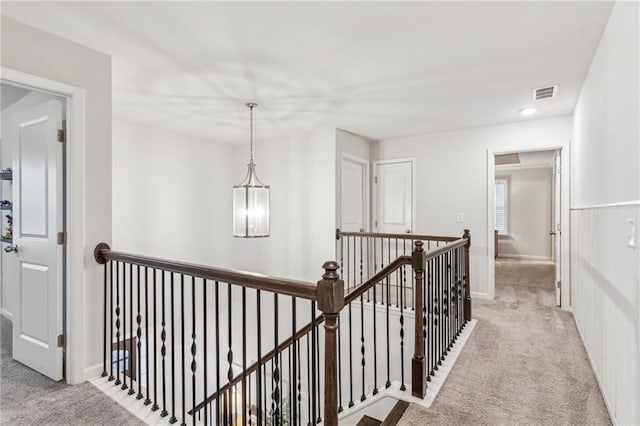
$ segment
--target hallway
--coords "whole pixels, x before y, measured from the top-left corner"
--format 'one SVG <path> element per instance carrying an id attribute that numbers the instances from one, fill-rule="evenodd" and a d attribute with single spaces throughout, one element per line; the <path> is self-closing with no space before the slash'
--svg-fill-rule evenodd
<path id="1" fill-rule="evenodd" d="M 496 261 L 496 300 L 491 302 L 473 299 L 473 317 L 478 320 L 476 327 L 432 407 L 426 410 L 411 406 L 403 417 L 402 425 L 447 424 L 545 424 L 602 425 L 611 424 L 605 405 L 571 314 L 560 310 L 554 304 L 553 265 L 520 263 L 511 261 Z"/>
<path id="2" fill-rule="evenodd" d="M 139 420 L 91 384 L 87 382 L 76 386 L 72 386 L 59 382 L 55 382 L 39 373 L 17 362 L 12 359 L 12 323 L 4 317 L 0 317 L 0 424 L 23 425 L 135 425 L 140 424 Z"/>

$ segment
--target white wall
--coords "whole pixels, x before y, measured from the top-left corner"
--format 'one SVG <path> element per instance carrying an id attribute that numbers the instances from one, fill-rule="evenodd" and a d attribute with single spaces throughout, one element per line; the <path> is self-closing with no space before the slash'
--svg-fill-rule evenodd
<path id="1" fill-rule="evenodd" d="M 417 216 L 415 220 L 416 233 L 438 235 L 462 236 L 464 228 L 470 228 L 472 238 L 471 253 L 471 290 L 478 297 L 492 297 L 489 279 L 493 280 L 493 268 L 488 268 L 488 263 L 493 260 L 493 234 L 490 247 L 487 243 L 489 219 L 487 215 L 487 195 L 488 151 L 506 149 L 520 151 L 535 147 L 559 147 L 568 148 L 571 135 L 571 116 L 561 116 L 547 119 L 523 121 L 509 124 L 474 128 L 382 141 L 377 148 L 380 160 L 410 157 L 416 157 L 417 179 Z M 456 223 L 457 212 L 464 213 L 464 223 Z"/>
<path id="2" fill-rule="evenodd" d="M 542 168 L 516 169 L 508 170 L 504 169 L 496 170 L 496 179 L 506 179 L 508 183 L 508 235 L 499 237 L 499 256 L 519 258 L 534 260 L 551 260 L 551 238 L 548 233 L 552 228 L 552 168 Z"/>
<path id="3" fill-rule="evenodd" d="M 260 140 L 254 145 L 254 160 L 257 165 L 257 173 L 262 182 L 271 186 L 270 201 L 271 234 L 269 238 L 249 239 L 234 238 L 235 268 L 272 275 L 317 282 L 323 273 L 322 267 L 323 261 L 335 259 L 335 129 L 319 128 L 308 132 L 284 133 L 278 139 Z M 245 176 L 248 159 L 248 146 L 244 144 L 234 149 L 232 173 L 235 184 L 240 183 Z"/>
<path id="4" fill-rule="evenodd" d="M 84 238 L 82 250 L 84 256 L 83 275 L 69 284 L 81 294 L 83 314 L 69 325 L 77 334 L 70 336 L 70 344 L 81 351 L 72 350 L 70 354 L 72 363 L 88 367 L 101 363 L 102 357 L 102 316 L 95 314 L 102 311 L 102 271 L 93 259 L 93 249 L 99 241 L 111 241 L 111 60 L 109 56 L 12 20 L 2 17 L 1 24 L 1 62 L 4 67 L 85 89 L 84 117 L 85 121 L 84 134 L 86 145 L 84 156 L 85 168 L 83 172 L 84 196 Z M 71 370 L 70 382 L 78 382 L 83 380 L 82 376 Z"/>
<path id="5" fill-rule="evenodd" d="M 233 262 L 232 249 L 232 233 L 231 188 L 243 178 L 238 175 L 238 182 L 234 182 L 233 152 L 232 147 L 145 126 L 114 121 L 113 130 L 113 246 L 116 250 L 208 265 L 231 266 Z"/>
<path id="6" fill-rule="evenodd" d="M 268 238 L 248 239 L 232 238 L 232 186 L 240 183 L 246 176 L 249 155 L 248 144 L 228 145 L 120 122 L 114 122 L 114 214 L 114 248 L 153 256 L 316 282 L 321 278 L 323 261 L 334 259 L 335 241 L 334 203 L 335 169 L 335 133 L 331 128 L 302 133 L 284 133 L 275 140 L 258 140 L 253 148 L 257 174 L 262 182 L 271 186 L 270 199 L 271 234 Z"/>
<path id="7" fill-rule="evenodd" d="M 640 303 L 640 252 L 636 230 L 636 249 L 627 246 L 630 228 L 626 220 L 635 219 L 637 225 L 640 221 L 640 133 L 639 129 L 640 101 L 639 7 L 637 2 L 616 2 L 585 82 L 575 110 L 573 143 L 571 220 L 572 232 L 572 296 L 575 318 L 614 422 L 625 425 L 640 423 Z"/>

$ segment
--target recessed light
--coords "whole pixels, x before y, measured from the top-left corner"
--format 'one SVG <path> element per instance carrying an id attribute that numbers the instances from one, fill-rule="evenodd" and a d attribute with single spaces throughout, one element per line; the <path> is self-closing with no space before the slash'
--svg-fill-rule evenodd
<path id="1" fill-rule="evenodd" d="M 522 109 L 518 112 L 521 112 L 519 113 L 525 116 L 530 116 L 536 113 L 537 112 L 537 108 L 531 107 L 530 108 L 526 108 Z"/>

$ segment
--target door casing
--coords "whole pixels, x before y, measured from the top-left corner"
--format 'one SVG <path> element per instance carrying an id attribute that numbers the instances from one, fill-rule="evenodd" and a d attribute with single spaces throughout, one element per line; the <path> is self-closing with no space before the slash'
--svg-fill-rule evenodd
<path id="1" fill-rule="evenodd" d="M 65 319 L 66 323 L 66 357 L 65 366 L 67 383 L 71 384 L 82 383 L 85 379 L 85 364 L 83 343 L 86 337 L 84 308 L 85 302 L 84 285 L 90 280 L 84 268 L 85 248 L 84 249 L 85 229 L 84 207 L 85 202 L 84 183 L 85 166 L 84 153 L 86 148 L 84 115 L 85 103 L 85 89 L 0 66 L 1 82 L 35 91 L 49 93 L 66 99 L 66 127 L 67 131 L 65 157 L 66 161 L 66 176 L 65 180 L 66 201 L 65 205 L 67 238 L 65 266 L 66 272 L 66 293 L 65 297 L 66 307 Z"/>
<path id="2" fill-rule="evenodd" d="M 570 154 L 569 143 L 565 146 L 551 145 L 541 145 L 537 146 L 521 147 L 510 147 L 494 149 L 487 149 L 487 204 L 486 208 L 487 216 L 487 233 L 486 237 L 487 257 L 487 282 L 488 294 L 484 298 L 495 299 L 494 218 L 493 211 L 494 205 L 495 161 L 495 155 L 507 154 L 521 152 L 550 151 L 561 151 L 561 170 L 563 178 L 561 180 L 561 221 L 562 225 L 560 261 L 561 269 L 561 309 L 571 312 L 571 303 L 570 296 L 571 292 L 570 271 L 570 220 L 569 195 L 570 187 L 569 176 Z"/>

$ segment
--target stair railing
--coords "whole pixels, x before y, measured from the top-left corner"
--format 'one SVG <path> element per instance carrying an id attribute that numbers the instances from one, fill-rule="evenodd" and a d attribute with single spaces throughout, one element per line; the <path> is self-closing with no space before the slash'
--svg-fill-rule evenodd
<path id="1" fill-rule="evenodd" d="M 354 391 L 359 390 L 361 402 L 398 379 L 405 391 L 405 357 L 411 357 L 412 395 L 424 398 L 428 384 L 472 314 L 469 287 L 469 232 L 461 238 L 398 234 L 338 233 L 338 243 L 348 250 L 338 250 L 339 262 L 325 262 L 323 277 L 317 284 L 116 252 L 103 242 L 95 248 L 95 260 L 104 265 L 103 376 L 136 398 L 173 423 L 178 421 L 218 425 L 247 424 L 270 425 L 282 424 L 299 425 L 321 423 L 338 425 L 338 413 L 355 404 Z M 413 354 L 405 353 L 405 328 L 413 326 Z M 354 345 L 360 344 L 360 367 L 354 368 Z M 404 324 L 409 315 L 414 321 Z"/>

